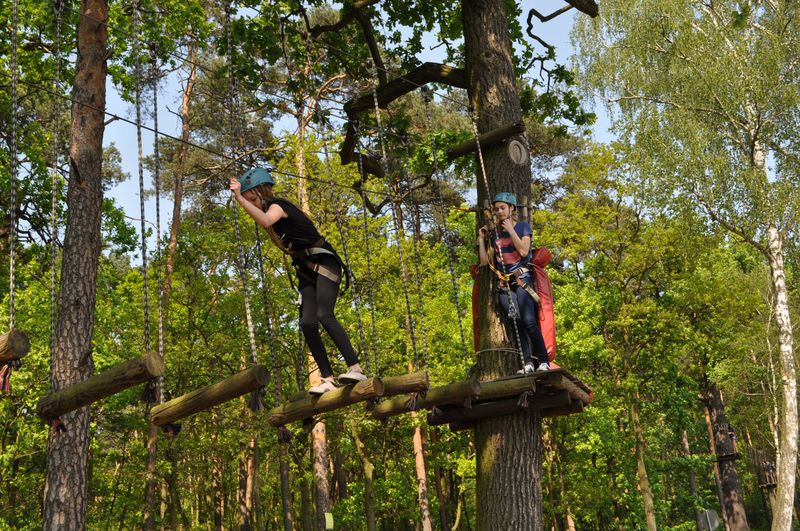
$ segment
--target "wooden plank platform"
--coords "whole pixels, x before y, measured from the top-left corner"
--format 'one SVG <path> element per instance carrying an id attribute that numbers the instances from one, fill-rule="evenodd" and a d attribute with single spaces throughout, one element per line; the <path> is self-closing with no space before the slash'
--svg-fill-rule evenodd
<path id="1" fill-rule="evenodd" d="M 468 405 L 454 406 L 443 405 L 436 408 L 427 416 L 430 425 L 448 424 L 452 430 L 470 429 L 481 419 L 507 415 L 517 413 L 538 411 L 542 417 L 552 417 L 580 413 L 592 400 L 592 392 L 585 384 L 566 370 L 560 367 L 549 371 L 525 375 L 512 375 L 492 381 L 481 382 L 481 389 L 475 401 Z"/>

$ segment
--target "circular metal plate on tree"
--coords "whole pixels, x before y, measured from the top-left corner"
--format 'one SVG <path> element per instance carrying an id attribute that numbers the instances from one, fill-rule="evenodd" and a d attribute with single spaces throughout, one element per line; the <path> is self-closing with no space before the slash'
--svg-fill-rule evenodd
<path id="1" fill-rule="evenodd" d="M 529 159 L 529 154 L 527 149 L 523 143 L 517 140 L 512 140 L 507 143 L 507 152 L 511 161 L 518 165 L 523 165 L 527 163 Z"/>

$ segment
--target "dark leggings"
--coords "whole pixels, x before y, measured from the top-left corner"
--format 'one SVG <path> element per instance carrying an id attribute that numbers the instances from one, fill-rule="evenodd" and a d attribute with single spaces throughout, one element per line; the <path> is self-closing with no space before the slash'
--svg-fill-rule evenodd
<path id="1" fill-rule="evenodd" d="M 526 363 L 533 363 L 534 359 L 539 365 L 549 360 L 543 336 L 538 323 L 536 302 L 522 287 L 516 287 L 510 294 L 516 307 L 518 316 L 516 322 L 522 345 L 523 357 Z M 498 295 L 500 303 L 507 315 L 509 307 L 508 291 L 502 290 Z M 533 280 L 527 275 L 522 276 L 531 285 Z M 513 328 L 513 323 L 508 324 Z"/>
<path id="2" fill-rule="evenodd" d="M 302 298 L 300 326 L 310 350 L 323 378 L 330 377 L 333 373 L 328 356 L 319 331 L 319 323 L 323 326 L 344 358 L 348 366 L 358 363 L 358 358 L 346 332 L 334 315 L 334 308 L 338 295 L 339 285 L 327 278 L 311 271 L 306 266 L 301 264 L 298 271 L 299 283 L 299 290 Z M 335 271 L 341 275 L 341 267 L 339 263 L 333 256 L 328 255 L 314 256 L 314 261 Z"/>

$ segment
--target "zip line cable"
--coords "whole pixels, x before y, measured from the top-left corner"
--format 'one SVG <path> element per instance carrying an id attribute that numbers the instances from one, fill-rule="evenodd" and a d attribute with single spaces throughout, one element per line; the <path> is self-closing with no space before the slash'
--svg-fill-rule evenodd
<path id="1" fill-rule="evenodd" d="M 158 243 L 161 237 L 160 198 L 161 193 L 160 168 L 160 147 L 159 138 L 156 133 L 153 142 L 154 170 L 153 174 L 155 193 L 156 227 L 156 235 L 155 271 L 158 294 L 158 350 L 159 358 L 163 361 L 165 356 L 163 310 L 164 292 L 161 273 L 162 261 L 161 245 Z M 158 88 L 159 70 L 157 64 L 156 45 L 152 44 L 150 49 L 152 70 L 153 111 L 154 129 L 158 131 Z M 155 403 L 163 403 L 163 375 L 156 378 L 155 387 Z"/>

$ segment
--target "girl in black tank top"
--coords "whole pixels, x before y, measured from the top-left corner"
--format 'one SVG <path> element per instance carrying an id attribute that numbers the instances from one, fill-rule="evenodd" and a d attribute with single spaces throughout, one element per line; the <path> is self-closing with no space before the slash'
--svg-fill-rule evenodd
<path id="1" fill-rule="evenodd" d="M 263 168 L 253 168 L 237 179 L 231 178 L 230 188 L 236 200 L 253 219 L 269 233 L 271 239 L 281 250 L 290 255 L 297 270 L 301 297 L 301 311 L 300 326 L 322 377 L 321 383 L 308 390 L 310 394 L 319 395 L 336 388 L 333 371 L 319 331 L 319 324 L 326 330 L 348 365 L 348 371 L 338 377 L 341 384 L 355 383 L 366 379 L 355 352 L 346 332 L 333 314 L 343 270 L 341 261 L 332 246 L 325 241 L 309 218 L 299 208 L 289 201 L 274 197 L 272 189 L 274 182 L 270 173 Z"/>

